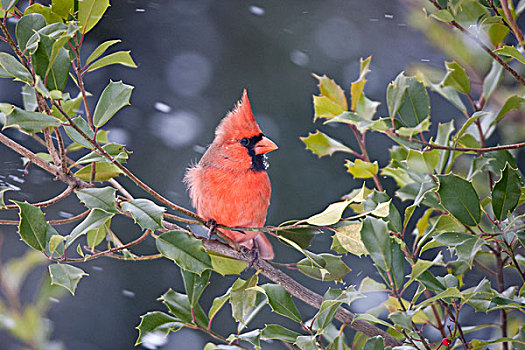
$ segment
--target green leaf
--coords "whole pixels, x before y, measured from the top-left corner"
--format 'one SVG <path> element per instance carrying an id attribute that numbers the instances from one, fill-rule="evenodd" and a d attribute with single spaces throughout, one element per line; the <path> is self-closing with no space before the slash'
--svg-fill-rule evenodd
<path id="1" fill-rule="evenodd" d="M 385 271 L 389 271 L 392 263 L 392 245 L 393 243 L 387 229 L 387 225 L 384 221 L 374 218 L 368 217 L 362 222 L 361 235 L 361 239 L 365 247 L 368 251 L 372 259 L 378 267 Z"/>
<path id="2" fill-rule="evenodd" d="M 398 288 L 402 286 L 404 279 L 404 257 L 399 244 L 390 236 L 387 225 L 384 221 L 369 216 L 364 219 L 361 231 L 361 239 L 380 273 L 385 281 L 394 288 Z M 391 285 L 393 281 L 394 286 Z"/>
<path id="3" fill-rule="evenodd" d="M 348 252 L 357 256 L 368 255 L 368 252 L 365 247 L 361 240 L 361 236 L 360 234 L 362 226 L 362 223 L 347 223 L 349 224 L 344 224 L 334 227 L 335 231 L 335 236 L 343 249 Z"/>
<path id="4" fill-rule="evenodd" d="M 172 260 L 178 265 L 185 270 L 199 274 L 208 269 L 212 269 L 211 259 L 204 249 L 202 242 L 183 231 L 168 231 L 157 237 L 156 244 L 159 251 L 162 255 Z"/>
<path id="5" fill-rule="evenodd" d="M 38 3 L 34 3 L 34 4 L 30 6 L 25 10 L 24 14 L 26 15 L 30 14 L 35 13 L 41 14 L 46 20 L 46 24 L 60 23 L 62 22 L 62 18 L 52 10 L 52 8 Z"/>
<path id="6" fill-rule="evenodd" d="M 72 230 L 65 243 L 66 247 L 69 247 L 76 239 L 82 235 L 87 234 L 89 230 L 98 229 L 102 225 L 103 225 L 110 219 L 115 215 L 99 209 L 93 209 L 85 219 Z"/>
<path id="7" fill-rule="evenodd" d="M 326 121 L 324 124 L 338 123 L 342 123 L 351 125 L 355 125 L 359 130 L 360 132 L 364 132 L 369 129 L 373 127 L 377 127 L 377 123 L 381 122 L 378 120 L 372 120 L 360 115 L 353 112 L 345 112 L 332 118 Z"/>
<path id="8" fill-rule="evenodd" d="M 175 332 L 181 329 L 184 325 L 180 320 L 160 311 L 155 311 L 153 312 L 149 312 L 144 315 L 140 316 L 141 321 L 138 327 L 139 335 L 135 345 L 136 346 L 142 343 L 148 334 L 162 334 L 165 336 L 171 331 Z"/>
<path id="9" fill-rule="evenodd" d="M 471 117 L 466 120 L 466 121 L 461 128 L 456 134 L 454 137 L 458 141 L 464 134 L 473 122 L 474 122 L 478 119 L 487 115 L 489 115 L 492 113 L 482 111 L 478 111 L 471 115 Z"/>
<path id="10" fill-rule="evenodd" d="M 451 214 L 462 223 L 469 226 L 475 226 L 480 222 L 481 218 L 480 200 L 471 182 L 467 181 L 453 173 L 448 175 L 439 175 L 438 177 L 440 185 L 437 192 L 440 198 L 440 202 L 447 210 Z"/>
<path id="11" fill-rule="evenodd" d="M 471 266 L 476 255 L 481 249 L 485 245 L 485 241 L 481 238 L 478 237 L 471 234 L 456 232 L 444 232 L 434 236 L 434 240 L 442 243 L 449 247 L 455 248 L 458 256 L 458 260 L 462 261 Z"/>
<path id="12" fill-rule="evenodd" d="M 254 308 L 256 304 L 257 291 L 251 288 L 257 286 L 258 281 L 258 277 L 255 273 L 246 281 L 240 278 L 237 279 L 232 286 L 231 290 L 230 299 L 229 301 L 231 305 L 232 309 L 232 315 L 236 321 L 244 325 L 247 325 L 246 316 L 248 315 L 252 308 Z"/>
<path id="13" fill-rule="evenodd" d="M 137 68 L 137 66 L 130 55 L 130 51 L 119 51 L 114 53 L 113 53 L 102 58 L 96 61 L 88 67 L 87 72 L 91 72 L 103 67 L 114 64 L 120 64 L 128 67 Z"/>
<path id="14" fill-rule="evenodd" d="M 48 127 L 56 127 L 61 125 L 61 121 L 56 118 L 43 113 L 26 111 L 15 107 L 11 113 L 7 115 L 4 127 L 5 128 L 17 126 L 25 131 L 29 133 L 39 132 Z"/>
<path id="15" fill-rule="evenodd" d="M 61 243 L 65 241 L 66 238 L 65 237 L 58 234 L 54 234 L 52 235 L 51 235 L 49 240 L 48 243 L 48 248 L 50 253 L 53 254 L 58 248 Z"/>
<path id="16" fill-rule="evenodd" d="M 377 161 L 375 161 L 372 163 L 364 161 L 360 159 L 356 159 L 355 162 L 349 161 L 351 160 L 346 160 L 345 165 L 348 172 L 352 174 L 354 178 L 371 178 L 376 175 L 377 175 L 379 168 Z"/>
<path id="17" fill-rule="evenodd" d="M 106 41 L 99 45 L 89 56 L 86 60 L 86 65 L 88 65 L 99 57 L 104 54 L 109 47 L 117 43 L 121 42 L 122 41 L 118 39 L 116 40 L 112 40 Z"/>
<path id="18" fill-rule="evenodd" d="M 363 349 L 364 350 L 385 350 L 386 348 L 384 345 L 384 341 L 383 337 L 379 336 L 377 336 L 371 338 L 367 340 Z"/>
<path id="19" fill-rule="evenodd" d="M 102 225 L 98 228 L 94 229 L 87 232 L 87 243 L 89 247 L 93 249 L 94 248 L 103 241 L 107 234 L 107 227 L 106 225 Z"/>
<path id="20" fill-rule="evenodd" d="M 2 267 L 2 271 L 3 285 L 8 286 L 13 291 L 19 293 L 20 289 L 28 276 L 37 267 L 44 264 L 48 261 L 42 253 L 28 248 L 22 256 L 17 257 L 13 257 L 6 261 Z M 1 302 L 0 304 L 0 310 L 2 307 Z"/>
<path id="21" fill-rule="evenodd" d="M 73 141 L 87 148 L 93 148 L 94 146 L 88 141 L 77 131 L 71 126 L 65 126 L 64 129 L 68 135 L 71 139 Z M 81 129 L 90 139 L 94 139 L 94 131 L 90 127 L 87 121 L 80 116 L 72 119 L 73 123 Z"/>
<path id="22" fill-rule="evenodd" d="M 261 333 L 261 339 L 266 340 L 277 340 L 290 343 L 294 343 L 298 337 L 302 335 L 277 324 L 270 324 L 265 326 Z"/>
<path id="23" fill-rule="evenodd" d="M 5 11 L 9 11 L 11 8 L 17 4 L 19 0 L 1 0 L 2 9 Z"/>
<path id="24" fill-rule="evenodd" d="M 95 169 L 96 172 L 95 177 L 95 182 L 103 182 L 118 176 L 123 173 L 121 169 L 114 164 L 110 163 L 102 162 L 95 162 Z M 86 181 L 90 181 L 91 175 L 92 163 L 75 172 L 77 173 L 74 174 L 82 180 Z"/>
<path id="25" fill-rule="evenodd" d="M 240 274 L 242 272 L 247 268 L 248 264 L 247 262 L 239 260 L 226 256 L 210 251 L 208 251 L 208 255 L 209 255 L 211 259 L 211 263 L 214 271 L 224 276 L 229 274 L 236 275 Z"/>
<path id="26" fill-rule="evenodd" d="M 433 297 L 426 299 L 418 305 L 416 306 L 420 309 L 438 300 L 443 300 L 447 298 L 463 298 L 463 294 L 459 291 L 457 287 L 452 287 L 448 288 L 444 291 L 438 294 Z"/>
<path id="27" fill-rule="evenodd" d="M 306 145 L 306 149 L 308 149 L 318 156 L 320 158 L 327 155 L 331 155 L 335 152 L 341 152 L 352 153 L 351 149 L 338 141 L 321 132 L 317 129 L 316 133 L 311 133 L 306 137 L 300 137 L 301 141 Z"/>
<path id="28" fill-rule="evenodd" d="M 3 197 L 5 192 L 12 190 L 13 190 L 13 188 L 6 186 L 4 186 L 0 185 L 0 209 L 6 208 L 5 207 L 6 203 L 5 205 L 4 199 Z"/>
<path id="29" fill-rule="evenodd" d="M 64 19 L 68 19 L 70 15 L 73 15 L 74 13 L 75 8 L 74 3 L 75 0 L 52 0 L 52 11 L 63 18 Z"/>
<path id="30" fill-rule="evenodd" d="M 424 152 L 419 151 L 411 149 L 408 149 L 407 164 L 407 168 L 423 174 L 432 174 L 437 166 L 439 162 L 440 153 L 436 149 Z"/>
<path id="31" fill-rule="evenodd" d="M 445 62 L 447 72 L 441 84 L 444 87 L 448 86 L 462 93 L 466 94 L 470 94 L 470 80 L 464 68 L 455 61 L 450 62 Z"/>
<path id="32" fill-rule="evenodd" d="M 300 272 L 312 278 L 323 281 L 341 281 L 346 274 L 352 270 L 344 263 L 344 262 L 340 256 L 324 253 L 318 255 L 316 254 L 310 253 L 308 258 L 303 259 L 296 264 Z"/>
<path id="33" fill-rule="evenodd" d="M 96 127 L 101 127 L 118 111 L 125 106 L 130 104 L 129 101 L 133 87 L 122 83 L 121 81 L 117 82 L 110 81 L 110 82 L 103 91 L 96 105 L 93 117 L 93 122 Z"/>
<path id="34" fill-rule="evenodd" d="M 525 57 L 513 46 L 504 46 L 504 47 L 494 50 L 494 52 L 500 55 L 501 55 L 513 58 L 519 61 L 520 63 L 525 64 Z"/>
<path id="35" fill-rule="evenodd" d="M 85 204 L 86 207 L 90 209 L 100 209 L 109 213 L 119 213 L 115 206 L 116 196 L 116 190 L 109 186 L 108 187 L 98 188 L 85 188 L 77 191 L 76 194 L 80 201 Z"/>
<path id="36" fill-rule="evenodd" d="M 329 226 L 339 222 L 345 210 L 349 205 L 353 201 L 347 200 L 346 201 L 338 202 L 330 204 L 323 212 L 316 214 L 305 220 L 309 224 L 317 226 Z"/>
<path id="37" fill-rule="evenodd" d="M 302 322 L 301 315 L 295 305 L 289 292 L 284 289 L 281 285 L 277 284 L 266 284 L 262 286 L 268 299 L 268 303 L 272 309 L 272 311 L 289 318 L 298 323 Z"/>
<path id="38" fill-rule="evenodd" d="M 34 65 L 35 73 L 44 80 L 45 86 L 48 90 L 63 90 L 66 86 L 69 75 L 71 61 L 70 61 L 68 52 L 63 46 L 73 35 L 73 33 L 68 33 L 68 27 L 61 23 L 53 23 L 41 29 L 28 41 L 27 45 L 28 49 L 33 47 L 32 41 L 36 36 L 39 41 L 34 43 L 38 46 L 32 57 Z"/>
<path id="39" fill-rule="evenodd" d="M 454 20 L 454 16 L 447 10 L 445 9 L 443 9 L 431 14 L 431 18 L 432 17 L 442 22 L 448 23 Z"/>
<path id="40" fill-rule="evenodd" d="M 89 276 L 83 270 L 74 266 L 68 264 L 58 263 L 49 265 L 49 271 L 51 279 L 51 284 L 59 285 L 67 289 L 73 296 L 80 279 L 84 276 Z"/>
<path id="41" fill-rule="evenodd" d="M 14 57 L 4 52 L 0 52 L 0 67 L 2 71 L 2 75 L 0 77 L 11 77 L 15 79 L 15 80 L 19 80 L 25 82 L 29 84 L 33 83 L 33 79 L 31 73 Z"/>
<path id="42" fill-rule="evenodd" d="M 57 234 L 53 227 L 46 222 L 44 214 L 41 209 L 26 202 L 23 202 L 11 201 L 18 206 L 20 210 L 19 213 L 20 220 L 18 228 L 18 232 L 23 241 L 27 243 L 32 248 L 39 251 L 43 251 L 46 249 L 48 240 L 53 234 Z"/>
<path id="43" fill-rule="evenodd" d="M 21 91 L 23 102 L 24 110 L 31 112 L 33 112 L 38 108 L 38 104 L 36 98 L 35 92 L 33 88 L 29 85 L 24 85 L 22 88 L 22 93 Z"/>
<path id="44" fill-rule="evenodd" d="M 301 336 L 297 337 L 295 342 L 294 345 L 295 345 L 301 350 L 317 350 L 318 348 L 316 344 L 316 338 L 313 334 L 312 336 Z"/>
<path id="45" fill-rule="evenodd" d="M 41 14 L 35 13 L 25 15 L 17 22 L 16 26 L 15 33 L 20 51 L 24 52 L 26 48 L 26 45 L 30 37 L 33 36 L 34 32 L 39 30 L 46 26 L 46 20 Z"/>
<path id="46" fill-rule="evenodd" d="M 492 125 L 497 124 L 509 111 L 520 108 L 525 101 L 525 98 L 520 97 L 520 96 L 515 95 L 508 98 L 497 115 L 495 120 L 490 124 Z"/>
<path id="47" fill-rule="evenodd" d="M 393 325 L 387 322 L 382 320 L 371 314 L 365 313 L 361 314 L 356 314 L 355 319 L 354 317 L 353 322 L 357 321 L 358 320 L 363 320 L 367 321 L 371 323 L 375 323 L 380 324 L 389 328 L 390 328 L 394 329 Z"/>
<path id="48" fill-rule="evenodd" d="M 229 299 L 231 294 L 230 295 L 231 290 L 230 288 L 224 295 L 223 295 L 219 297 L 215 297 L 213 301 L 212 305 L 208 313 L 208 317 L 211 321 L 212 320 L 218 312 L 225 304 Z"/>
<path id="49" fill-rule="evenodd" d="M 231 334 L 227 339 L 228 342 L 232 342 L 232 343 L 237 340 L 245 341 L 253 345 L 255 350 L 261 350 L 260 341 L 260 335 L 261 331 L 260 329 L 257 329 L 241 334 L 238 333 L 236 334 Z"/>
<path id="50" fill-rule="evenodd" d="M 505 219 L 508 213 L 513 211 L 518 204 L 519 199 L 521 195 L 522 182 L 521 181 L 518 170 L 513 168 L 507 163 L 501 174 L 501 177 L 495 184 L 492 191 L 492 206 L 494 214 L 497 220 L 501 221 Z"/>
<path id="51" fill-rule="evenodd" d="M 209 284 L 209 280 L 211 275 L 211 270 L 206 270 L 200 275 L 187 271 L 181 269 L 181 273 L 183 277 L 185 289 L 189 300 L 191 305 L 195 306 L 198 303 L 199 299 L 207 285 Z"/>
<path id="52" fill-rule="evenodd" d="M 323 296 L 323 300 L 318 312 L 314 317 L 315 320 L 314 325 L 314 329 L 325 329 L 331 325 L 337 311 L 342 304 L 350 305 L 353 300 L 360 298 L 364 298 L 365 296 L 356 291 L 354 287 L 350 287 L 345 290 L 329 288 Z"/>
<path id="53" fill-rule="evenodd" d="M 503 66 L 493 59 L 491 68 L 489 72 L 485 77 L 483 84 L 483 94 L 487 101 L 500 83 L 503 71 Z"/>
<path id="54" fill-rule="evenodd" d="M 353 81 L 351 84 L 351 111 L 355 111 L 358 103 L 363 96 L 363 92 L 366 81 L 365 77 L 370 71 L 369 67 L 371 60 L 371 55 L 369 57 L 363 60 L 363 58 L 360 59 L 360 74 L 357 80 Z"/>
<path id="55" fill-rule="evenodd" d="M 407 77 L 401 72 L 392 83 L 387 87 L 387 104 L 390 117 L 393 118 L 398 115 L 405 126 L 410 127 L 415 127 L 427 118 L 430 114 L 430 102 L 428 94 L 423 84 L 413 77 Z"/>
<path id="56" fill-rule="evenodd" d="M 151 229 L 152 231 L 159 230 L 163 229 L 162 222 L 162 218 L 166 208 L 158 206 L 150 200 L 146 199 L 135 199 L 128 202 L 123 202 L 121 206 L 123 211 L 130 212 L 136 223 L 138 223 L 142 229 Z"/>
<path id="57" fill-rule="evenodd" d="M 348 110 L 347 100 L 341 87 L 335 83 L 336 82 L 325 75 L 321 77 L 314 74 L 314 76 L 319 82 L 318 86 L 322 95 L 313 97 L 315 114 L 314 117 L 314 121 L 320 118 L 329 119 L 342 113 Z"/>
<path id="58" fill-rule="evenodd" d="M 108 0 L 83 0 L 78 2 L 78 24 L 81 29 L 83 34 L 87 33 L 90 30 L 95 26 L 102 17 L 107 9 L 110 5 Z"/>
<path id="59" fill-rule="evenodd" d="M 293 228 L 295 227 L 290 227 L 286 229 L 281 229 L 277 231 L 278 235 L 285 238 L 293 241 L 299 246 L 304 249 L 308 248 L 315 235 L 321 232 L 320 229 L 309 227 L 300 228 L 302 227 Z M 290 226 L 297 222 L 297 220 L 285 222 L 279 225 L 280 229 L 284 226 Z"/>
<path id="60" fill-rule="evenodd" d="M 168 307 L 170 313 L 172 314 L 182 322 L 188 324 L 195 324 L 193 318 L 192 311 L 192 307 L 189 301 L 188 296 L 174 291 L 171 289 L 161 296 L 160 300 Z M 206 315 L 198 303 L 193 308 L 193 313 L 195 317 L 196 323 L 200 326 L 206 328 L 208 327 L 208 319 Z"/>

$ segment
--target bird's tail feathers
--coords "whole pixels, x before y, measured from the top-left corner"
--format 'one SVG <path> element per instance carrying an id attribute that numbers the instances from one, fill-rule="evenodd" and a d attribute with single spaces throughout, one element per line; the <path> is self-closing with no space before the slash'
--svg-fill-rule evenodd
<path id="1" fill-rule="evenodd" d="M 274 253 L 273 248 L 267 237 L 263 234 L 265 233 L 261 233 L 254 238 L 254 242 L 258 250 L 259 254 L 259 256 L 263 259 L 268 260 L 272 260 L 274 257 Z"/>

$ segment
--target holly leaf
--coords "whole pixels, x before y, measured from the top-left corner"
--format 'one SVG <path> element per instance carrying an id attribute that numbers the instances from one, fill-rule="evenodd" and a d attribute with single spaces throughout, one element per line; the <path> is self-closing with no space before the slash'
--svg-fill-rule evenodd
<path id="1" fill-rule="evenodd" d="M 80 280 L 84 276 L 89 276 L 83 270 L 74 266 L 68 264 L 58 263 L 49 265 L 49 271 L 51 279 L 51 284 L 59 285 L 65 288 L 73 295 L 75 294 L 75 291 Z"/>

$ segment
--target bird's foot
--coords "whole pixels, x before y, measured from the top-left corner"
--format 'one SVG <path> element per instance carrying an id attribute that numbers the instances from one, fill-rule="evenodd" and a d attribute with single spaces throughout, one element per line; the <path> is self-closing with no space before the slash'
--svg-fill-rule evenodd
<path id="1" fill-rule="evenodd" d="M 217 235 L 217 222 L 213 219 L 211 219 L 206 222 L 206 226 L 209 228 L 208 233 L 208 237 L 209 239 L 213 239 L 213 236 Z"/>
<path id="2" fill-rule="evenodd" d="M 259 260 L 260 256 L 259 255 L 259 250 L 256 242 L 254 240 L 254 244 L 252 249 L 250 249 L 244 246 L 240 246 L 240 249 L 242 253 L 249 257 L 249 263 L 246 269 L 255 268 L 256 264 Z"/>

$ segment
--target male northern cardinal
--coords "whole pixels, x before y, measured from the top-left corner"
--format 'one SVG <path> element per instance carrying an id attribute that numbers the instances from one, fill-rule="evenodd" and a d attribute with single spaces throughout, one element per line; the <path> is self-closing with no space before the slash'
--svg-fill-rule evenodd
<path id="1" fill-rule="evenodd" d="M 244 90 L 242 98 L 238 103 L 233 111 L 228 113 L 216 129 L 215 138 L 196 166 L 190 167 L 187 172 L 184 180 L 188 187 L 191 200 L 199 216 L 208 221 L 212 220 L 219 224 L 229 227 L 237 227 L 254 228 L 264 226 L 271 195 L 271 185 L 266 170 L 268 165 L 265 154 L 278 148 L 276 144 L 263 135 L 253 115 L 246 91 Z M 264 259 L 273 259 L 274 255 L 272 246 L 262 232 L 252 231 L 230 230 L 221 228 L 217 230 L 235 245 L 239 244 L 253 250 L 254 244 L 260 257 Z"/>

